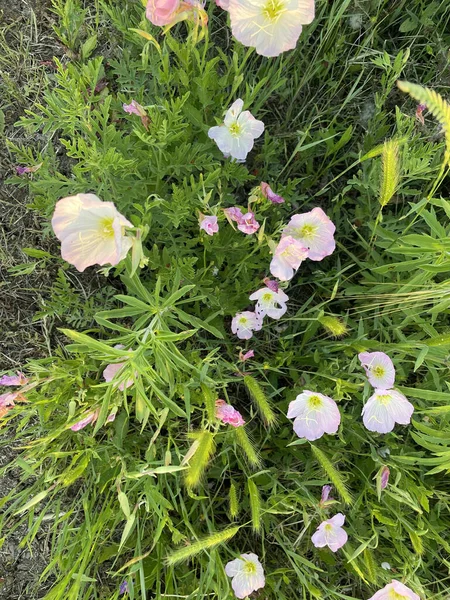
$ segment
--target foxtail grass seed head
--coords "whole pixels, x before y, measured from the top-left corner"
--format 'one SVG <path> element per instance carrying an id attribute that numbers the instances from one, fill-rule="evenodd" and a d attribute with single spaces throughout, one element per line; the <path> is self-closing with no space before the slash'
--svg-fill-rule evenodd
<path id="1" fill-rule="evenodd" d="M 187 488 L 193 488 L 199 485 L 203 474 L 215 450 L 214 435 L 209 431 L 205 431 L 195 434 L 195 441 L 197 442 L 198 446 L 196 451 L 190 459 L 189 464 L 189 468 L 186 472 L 185 481 Z"/>
<path id="2" fill-rule="evenodd" d="M 344 337 L 348 332 L 348 328 L 346 324 L 339 317 L 332 315 L 324 315 L 318 319 L 321 324 L 329 334 L 336 338 Z"/>

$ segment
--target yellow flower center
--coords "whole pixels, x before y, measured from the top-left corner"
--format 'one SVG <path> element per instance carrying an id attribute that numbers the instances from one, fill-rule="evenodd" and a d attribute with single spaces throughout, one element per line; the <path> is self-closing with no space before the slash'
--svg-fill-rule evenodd
<path id="1" fill-rule="evenodd" d="M 277 20 L 285 10 L 285 2 L 281 0 L 268 0 L 264 6 L 262 11 L 265 18 L 273 22 Z"/>
<path id="2" fill-rule="evenodd" d="M 333 530 L 333 526 L 330 524 L 326 524 L 324 528 L 325 530 L 329 532 Z"/>
<path id="3" fill-rule="evenodd" d="M 245 317 L 240 317 L 239 320 L 239 324 L 244 326 L 245 325 L 248 323 L 248 319 Z"/>
<path id="4" fill-rule="evenodd" d="M 264 302 L 268 303 L 272 301 L 272 294 L 268 293 L 264 293 L 266 294 L 263 294 L 262 299 Z"/>
<path id="5" fill-rule="evenodd" d="M 380 378 L 384 376 L 385 374 L 385 368 L 379 365 L 372 369 L 372 371 L 375 376 Z"/>
<path id="6" fill-rule="evenodd" d="M 308 401 L 310 407 L 313 408 L 318 408 L 322 406 L 323 404 L 322 399 L 318 396 L 311 396 Z"/>
<path id="7" fill-rule="evenodd" d="M 256 565 L 253 563 L 249 561 L 245 561 L 245 563 L 243 569 L 244 573 L 251 575 L 256 574 L 257 570 Z"/>
<path id="8" fill-rule="evenodd" d="M 230 134 L 236 137 L 241 133 L 241 127 L 238 123 L 234 123 L 230 125 L 229 130 Z"/>
<path id="9" fill-rule="evenodd" d="M 395 591 L 396 590 L 391 589 L 389 592 L 389 599 L 392 600 L 405 600 L 406 596 L 402 595 Z"/>
<path id="10" fill-rule="evenodd" d="M 106 239 L 114 238 L 115 234 L 114 228 L 113 227 L 114 217 L 106 217 L 102 219 L 101 220 L 99 226 L 99 230 L 103 238 Z"/>
<path id="11" fill-rule="evenodd" d="M 386 405 L 390 403 L 391 399 L 392 398 L 388 395 L 379 395 L 378 397 L 377 395 L 377 399 L 382 405 Z"/>
<path id="12" fill-rule="evenodd" d="M 306 239 L 310 238 L 309 239 L 313 238 L 317 230 L 317 226 L 309 225 L 308 223 L 297 229 L 298 236 Z"/>

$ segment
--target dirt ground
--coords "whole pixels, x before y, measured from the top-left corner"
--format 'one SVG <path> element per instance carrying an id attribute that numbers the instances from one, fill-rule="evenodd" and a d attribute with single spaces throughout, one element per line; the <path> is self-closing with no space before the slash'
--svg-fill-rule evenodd
<path id="1" fill-rule="evenodd" d="M 6 184 L 7 179 L 15 174 L 15 161 L 5 141 L 10 140 L 16 144 L 33 145 L 37 140 L 27 137 L 23 130 L 16 128 L 14 124 L 26 109 L 41 97 L 45 84 L 46 74 L 53 56 L 61 56 L 63 52 L 53 37 L 51 28 L 53 20 L 49 7 L 50 0 L 0 0 L 0 324 L 0 371 L 19 368 L 27 358 L 46 355 L 48 348 L 48 334 L 44 322 L 33 322 L 32 318 L 49 283 L 49 277 L 41 272 L 15 276 L 13 268 L 33 260 L 21 251 L 23 247 L 42 248 L 41 228 L 39 218 L 27 208 L 30 200 L 26 189 Z M 20 530 L 5 541 L 0 540 L 0 600 L 37 600 L 43 597 L 51 586 L 39 584 L 39 577 L 45 567 L 48 553 L 45 534 L 40 535 L 31 548 L 19 546 L 20 534 Z M 11 472 L 0 479 L 0 498 L 8 494 L 18 483 L 18 474 Z M 14 450 L 1 446 L 0 468 L 9 463 Z"/>

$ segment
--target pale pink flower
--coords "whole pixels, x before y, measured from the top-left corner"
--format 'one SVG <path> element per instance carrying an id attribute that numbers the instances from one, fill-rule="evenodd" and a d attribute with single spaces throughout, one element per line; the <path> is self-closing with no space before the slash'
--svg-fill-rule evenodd
<path id="1" fill-rule="evenodd" d="M 146 116 L 146 112 L 144 108 L 138 103 L 134 100 L 132 100 L 130 104 L 123 104 L 123 110 L 129 114 L 134 114 L 141 117 Z"/>
<path id="2" fill-rule="evenodd" d="M 259 229 L 260 225 L 256 220 L 253 212 L 248 212 L 242 216 L 242 219 L 238 223 L 237 228 L 244 233 L 250 235 L 254 233 Z"/>
<path id="3" fill-rule="evenodd" d="M 334 400 L 320 393 L 305 390 L 293 401 L 289 404 L 287 418 L 295 418 L 293 428 L 298 437 L 313 441 L 322 437 L 324 433 L 331 434 L 336 433 L 339 427 L 341 419 L 340 413 L 336 403 Z"/>
<path id="4" fill-rule="evenodd" d="M 268 57 L 274 57 L 285 51 L 295 48 L 298 39 L 302 30 L 302 25 L 311 23 L 314 19 L 315 11 L 314 0 L 230 0 L 229 7 L 232 33 L 237 40 L 246 46 L 255 47 L 258 54 Z"/>
<path id="5" fill-rule="evenodd" d="M 380 477 L 380 486 L 382 490 L 386 488 L 388 484 L 390 475 L 390 469 L 385 465 L 384 465 L 381 470 Z"/>
<path id="6" fill-rule="evenodd" d="M 261 182 L 261 191 L 264 197 L 270 200 L 272 203 L 277 204 L 284 203 L 285 201 L 283 197 L 275 193 L 274 193 L 269 184 L 265 183 L 266 182 Z"/>
<path id="7" fill-rule="evenodd" d="M 245 422 L 240 412 L 236 410 L 233 406 L 228 404 L 222 399 L 218 399 L 215 403 L 216 409 L 216 417 L 224 423 L 232 425 L 234 427 L 238 427 L 243 426 Z"/>
<path id="8" fill-rule="evenodd" d="M 304 248 L 308 248 L 308 258 L 314 261 L 319 261 L 333 252 L 336 244 L 334 238 L 335 226 L 321 208 L 317 207 L 305 213 L 294 215 L 283 231 L 283 237 L 287 236 L 291 236 L 300 242 Z"/>
<path id="9" fill-rule="evenodd" d="M 329 497 L 332 489 L 332 485 L 326 485 L 322 487 L 321 498 L 319 505 L 320 507 L 324 508 L 329 500 Z M 330 498 L 330 503 L 333 499 L 334 498 Z"/>
<path id="10" fill-rule="evenodd" d="M 260 137 L 264 130 L 264 122 L 255 119 L 249 111 L 242 111 L 244 103 L 242 99 L 237 99 L 228 110 L 226 114 L 222 125 L 211 127 L 208 132 L 208 136 L 215 141 L 220 150 L 224 153 L 225 157 L 230 156 L 238 160 L 245 160 L 248 154 L 253 147 L 255 139 Z"/>
<path id="11" fill-rule="evenodd" d="M 223 209 L 226 216 L 229 221 L 240 222 L 241 222 L 243 218 L 243 214 L 240 208 L 236 207 L 229 207 L 231 208 L 227 208 Z"/>
<path id="12" fill-rule="evenodd" d="M 375 389 L 373 394 L 364 406 L 362 412 L 364 425 L 370 431 L 374 431 L 380 433 L 387 433 L 392 431 L 396 423 L 406 425 L 410 423 L 412 415 L 414 411 L 414 407 L 403 394 L 396 390 L 392 389 Z"/>
<path id="13" fill-rule="evenodd" d="M 262 327 L 262 320 L 260 316 L 254 312 L 248 311 L 243 312 L 235 314 L 237 315 L 232 319 L 231 328 L 232 332 L 237 335 L 238 338 L 243 339 L 250 339 L 253 335 L 253 331 L 259 331 Z"/>
<path id="14" fill-rule="evenodd" d="M 117 374 L 126 364 L 126 362 L 121 362 L 119 363 L 111 363 L 104 369 L 103 373 L 103 377 L 106 382 L 110 382 L 114 379 Z M 121 392 L 130 387 L 134 384 L 133 378 L 129 378 L 126 382 L 122 381 L 117 387 Z M 121 344 L 118 344 L 113 347 L 119 349 L 123 349 L 126 347 Z"/>
<path id="15" fill-rule="evenodd" d="M 217 5 L 223 9 L 224 10 L 228 11 L 229 7 L 230 0 L 215 0 Z"/>
<path id="16" fill-rule="evenodd" d="M 419 595 L 415 594 L 412 590 L 399 581 L 393 579 L 390 584 L 388 584 L 383 588 L 374 594 L 369 600 L 400 600 L 404 599 L 411 600 L 421 600 Z"/>
<path id="17" fill-rule="evenodd" d="M 180 0 L 148 0 L 146 8 L 146 18 L 152 23 L 157 26 L 161 26 L 170 25 L 176 17 L 177 13 L 180 8 L 181 2 Z"/>
<path id="18" fill-rule="evenodd" d="M 339 513 L 330 519 L 323 521 L 318 527 L 311 539 L 313 544 L 317 548 L 321 548 L 326 546 L 333 552 L 335 552 L 341 548 L 348 540 L 348 536 L 343 527 L 345 520 L 345 516 L 341 513 Z"/>
<path id="19" fill-rule="evenodd" d="M 61 242 L 61 254 L 63 259 L 76 267 L 78 271 L 82 272 L 88 267 L 95 264 L 103 265 L 107 264 L 116 265 L 125 258 L 132 245 L 132 239 L 125 234 L 125 228 L 133 226 L 124 216 L 119 213 L 112 202 L 104 202 L 95 195 L 89 193 L 63 198 L 56 203 L 55 209 L 52 220 L 52 226 L 56 236 Z"/>
<path id="20" fill-rule="evenodd" d="M 0 386 L 22 386 L 28 383 L 29 379 L 25 377 L 25 376 L 22 372 L 18 371 L 16 376 L 11 376 L 5 375 L 0 378 Z"/>
<path id="21" fill-rule="evenodd" d="M 199 223 L 200 229 L 206 231 L 207 235 L 211 236 L 218 232 L 219 229 L 217 216 L 206 216 L 202 214 L 200 216 Z"/>
<path id="22" fill-rule="evenodd" d="M 369 382 L 374 388 L 385 389 L 389 389 L 393 387 L 395 379 L 395 369 L 391 359 L 388 355 L 382 352 L 364 352 L 357 355 L 366 373 Z"/>
<path id="23" fill-rule="evenodd" d="M 256 554 L 252 553 L 242 554 L 240 558 L 234 560 L 227 563 L 225 570 L 226 575 L 232 578 L 232 587 L 236 597 L 243 600 L 253 592 L 264 587 L 265 583 L 264 570 Z"/>
<path id="24" fill-rule="evenodd" d="M 243 362 L 247 361 L 249 359 L 254 357 L 254 351 L 252 350 L 250 350 L 244 353 L 241 351 L 239 354 L 239 360 Z"/>
<path id="25" fill-rule="evenodd" d="M 254 311 L 262 317 L 266 315 L 274 319 L 279 319 L 286 313 L 287 309 L 286 303 L 289 299 L 283 290 L 279 290 L 276 292 L 267 287 L 260 289 L 248 297 L 253 301 L 257 301 Z"/>
<path id="26" fill-rule="evenodd" d="M 304 247 L 303 243 L 290 236 L 284 236 L 280 241 L 275 250 L 274 255 L 270 264 L 270 273 L 282 281 L 287 281 L 291 279 L 302 262 L 304 260 L 308 257 L 308 250 Z"/>

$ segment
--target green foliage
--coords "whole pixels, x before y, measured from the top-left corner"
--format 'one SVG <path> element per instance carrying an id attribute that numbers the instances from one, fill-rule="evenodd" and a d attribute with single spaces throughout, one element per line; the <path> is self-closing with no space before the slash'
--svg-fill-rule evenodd
<path id="1" fill-rule="evenodd" d="M 90 190 L 115 205 L 140 231 L 143 253 L 99 272 L 100 290 L 86 296 L 77 275 L 58 256 L 35 256 L 34 269 L 55 269 L 55 282 L 36 318 L 55 320 L 61 328 L 50 356 L 22 365 L 30 380 L 23 392 L 28 402 L 20 402 L 2 418 L 3 430 L 22 451 L 3 471 L 15 471 L 20 484 L 1 499 L 1 538 L 21 532 L 24 548 L 47 526 L 52 555 L 42 578 L 55 582 L 45 600 L 117 600 L 120 582 L 129 582 L 130 598 L 232 598 L 223 566 L 241 553 L 256 552 L 265 566 L 267 598 L 368 598 L 394 577 L 408 584 L 422 597 L 447 598 L 450 494 L 443 475 L 450 471 L 448 384 L 450 281 L 450 208 L 440 153 L 447 143 L 430 119 L 423 128 L 414 120 L 415 106 L 395 88 L 398 77 L 421 81 L 427 89 L 409 83 L 407 90 L 444 124 L 446 103 L 430 86 L 441 88 L 449 39 L 450 6 L 445 0 L 428 3 L 384 0 L 317 2 L 317 18 L 303 33 L 297 49 L 272 60 L 263 59 L 228 38 L 227 15 L 210 3 L 210 32 L 202 41 L 184 24 L 164 34 L 145 20 L 141 2 L 93 2 L 55 0 L 56 32 L 71 60 L 60 61 L 43 101 L 21 118 L 20 127 L 43 136 L 33 149 L 9 143 L 22 165 L 43 164 L 28 180 L 34 208 L 47 223 L 59 198 Z M 305 261 L 288 288 L 288 312 L 280 321 L 268 320 L 248 343 L 230 334 L 230 318 L 249 307 L 249 295 L 263 285 L 274 245 L 289 217 L 320 205 L 336 225 L 337 250 L 321 262 Z M 414 422 L 383 436 L 364 429 L 360 410 L 372 393 L 356 355 L 364 350 L 387 352 L 396 366 L 396 385 L 415 406 Z M 208 128 L 222 121 L 224 110 L 239 96 L 267 128 L 244 164 L 226 160 L 208 136 Z M 303 390 L 315 390 L 337 400 L 342 419 L 338 435 L 326 435 L 311 444 L 296 437 L 286 416 L 288 405 Z M 320 522 L 343 511 L 350 541 L 336 554 L 313 547 L 311 536 Z M 257 234 L 246 236 L 226 223 L 222 208 L 250 205 L 262 225 Z M 222 423 L 214 416 L 218 397 L 240 410 L 246 425 L 236 428 Z M 212 238 L 199 230 L 198 213 L 218 215 L 220 229 Z M 254 190 L 265 180 L 287 201 L 274 206 Z M 134 99 L 145 108 L 148 120 L 124 112 L 122 105 Z M 377 488 L 377 476 L 384 465 L 392 471 L 387 489 Z M 79 432 L 70 428 L 95 410 L 96 421 Z M 104 369 L 114 363 L 119 366 L 113 381 L 105 382 Z M 330 501 L 320 504 L 321 487 L 333 485 Z M 256 356 L 243 364 L 238 354 L 251 348 Z"/>

